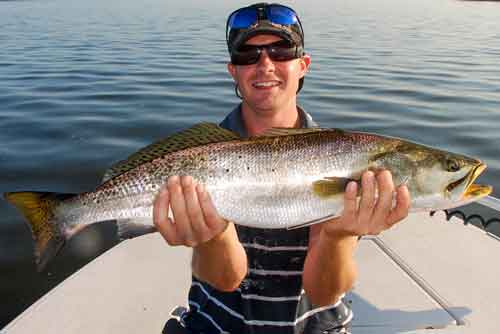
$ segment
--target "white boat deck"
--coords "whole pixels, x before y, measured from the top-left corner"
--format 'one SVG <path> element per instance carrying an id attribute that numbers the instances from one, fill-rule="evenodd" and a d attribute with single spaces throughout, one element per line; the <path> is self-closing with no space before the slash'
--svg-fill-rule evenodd
<path id="1" fill-rule="evenodd" d="M 361 241 L 356 256 L 359 263 L 360 277 L 354 289 L 347 297 L 352 303 L 355 314 L 352 333 L 366 334 L 409 333 L 498 333 L 500 327 L 497 318 L 500 307 L 500 268 L 495 260 L 500 253 L 500 243 L 497 238 L 471 225 L 464 225 L 457 217 L 446 223 L 442 213 L 432 218 L 427 214 L 415 214 L 395 228 L 377 237 L 366 238 Z M 82 268 L 39 300 L 2 330 L 1 334 L 48 333 L 160 333 L 172 309 L 177 305 L 185 305 L 190 281 L 190 251 L 184 248 L 168 248 L 157 233 L 123 242 Z"/>

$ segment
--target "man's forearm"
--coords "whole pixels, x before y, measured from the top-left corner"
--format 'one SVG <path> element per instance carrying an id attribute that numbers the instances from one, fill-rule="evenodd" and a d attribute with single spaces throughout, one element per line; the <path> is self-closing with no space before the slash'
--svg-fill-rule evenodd
<path id="1" fill-rule="evenodd" d="M 234 224 L 229 224 L 226 230 L 213 239 L 194 248 L 193 253 L 192 265 L 193 275 L 199 279 L 208 283 L 217 289 L 223 291 L 234 291 L 240 284 L 247 272 L 247 260 L 245 251 L 238 239 Z"/>
<path id="2" fill-rule="evenodd" d="M 355 281 L 357 274 L 356 264 L 353 257 L 357 242 L 357 237 L 351 236 L 336 236 L 332 237 L 327 235 L 322 231 L 319 235 L 317 241 L 309 249 L 304 266 L 303 279 L 303 283 L 304 289 L 310 301 L 317 306 L 323 306 L 335 303 L 339 299 L 342 294 L 351 289 Z"/>

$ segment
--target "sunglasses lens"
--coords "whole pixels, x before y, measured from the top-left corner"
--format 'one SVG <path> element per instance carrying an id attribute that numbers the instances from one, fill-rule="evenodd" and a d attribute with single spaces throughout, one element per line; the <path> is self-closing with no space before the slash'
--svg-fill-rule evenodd
<path id="1" fill-rule="evenodd" d="M 257 63 L 260 57 L 262 51 L 260 50 L 265 49 L 270 59 L 274 61 L 288 61 L 297 58 L 297 48 L 292 45 L 286 41 L 280 41 L 265 46 L 251 45 L 244 45 L 237 50 L 232 53 L 231 58 L 231 62 L 236 65 L 249 65 Z"/>
<path id="2" fill-rule="evenodd" d="M 231 55 L 231 62 L 235 65 L 246 65 L 255 64 L 258 60 L 260 56 L 261 51 L 260 51 L 259 47 L 255 46 L 243 45 L 239 50 L 235 50 Z"/>
<path id="3" fill-rule="evenodd" d="M 267 48 L 267 52 L 270 58 L 275 61 L 288 61 L 297 58 L 296 48 L 290 45 L 286 46 L 272 45 Z"/>
<path id="4" fill-rule="evenodd" d="M 241 29 L 249 27 L 257 21 L 257 11 L 253 8 L 246 8 L 239 10 L 231 15 L 229 19 L 228 24 L 229 28 L 234 29 Z"/>
<path id="5" fill-rule="evenodd" d="M 289 8 L 282 6 L 276 5 L 272 5 L 267 7 L 267 11 L 268 19 L 274 23 L 278 24 L 287 25 L 292 25 L 298 23 L 297 17 L 295 12 Z"/>

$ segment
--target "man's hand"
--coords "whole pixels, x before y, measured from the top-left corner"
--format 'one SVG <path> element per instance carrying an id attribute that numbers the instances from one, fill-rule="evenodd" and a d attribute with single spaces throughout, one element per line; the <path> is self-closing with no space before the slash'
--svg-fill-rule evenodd
<path id="1" fill-rule="evenodd" d="M 354 251 L 357 245 L 357 236 L 377 234 L 393 226 L 407 216 L 410 204 L 410 197 L 407 187 L 403 185 L 395 189 L 390 172 L 384 171 L 375 176 L 372 171 L 363 173 L 362 180 L 362 193 L 358 208 L 357 193 L 357 185 L 354 181 L 348 185 L 344 198 L 344 210 L 341 216 L 325 223 L 310 226 L 309 248 L 304 267 L 303 280 L 304 289 L 313 304 L 320 306 L 329 305 L 336 302 L 342 294 L 352 288 L 357 276 L 357 268 L 354 259 Z M 393 195 L 396 191 L 396 205 L 393 209 Z"/>
<path id="2" fill-rule="evenodd" d="M 362 176 L 362 181 L 361 198 L 358 208 L 357 195 L 357 185 L 354 181 L 348 184 L 344 197 L 344 210 L 341 216 L 326 223 L 322 227 L 323 231 L 329 236 L 353 236 L 376 235 L 398 223 L 408 215 L 410 204 L 410 195 L 406 185 L 401 185 L 396 189 L 393 182 L 391 173 L 388 171 L 379 172 L 376 176 L 372 171 L 367 171 Z M 394 191 L 396 194 L 396 206 L 393 208 L 393 201 Z"/>
<path id="3" fill-rule="evenodd" d="M 167 243 L 172 246 L 182 245 L 193 248 L 192 267 L 193 275 L 221 291 L 234 291 L 245 277 L 247 270 L 247 260 L 245 251 L 238 238 L 235 226 L 219 216 L 208 194 L 200 184 L 196 184 L 191 176 L 174 176 L 169 178 L 165 187 L 161 190 L 154 203 L 153 214 L 154 224 Z M 171 208 L 173 219 L 168 217 L 169 207 Z"/>
<path id="4" fill-rule="evenodd" d="M 229 224 L 226 220 L 219 216 L 213 204 L 209 195 L 201 184 L 197 184 L 190 176 L 174 176 L 169 178 L 166 185 L 162 189 L 154 202 L 153 217 L 154 224 L 167 243 L 172 246 L 182 245 L 190 247 L 194 247 L 213 239 L 221 234 L 225 231 Z M 173 220 L 168 217 L 169 207 L 172 211 Z"/>

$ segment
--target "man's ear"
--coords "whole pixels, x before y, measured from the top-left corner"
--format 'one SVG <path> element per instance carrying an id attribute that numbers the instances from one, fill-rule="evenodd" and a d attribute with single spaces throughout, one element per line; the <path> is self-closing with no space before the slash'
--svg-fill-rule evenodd
<path id="1" fill-rule="evenodd" d="M 306 54 L 300 58 L 301 76 L 300 76 L 301 78 L 304 77 L 307 72 L 311 62 L 311 56 L 307 54 Z"/>
<path id="2" fill-rule="evenodd" d="M 232 77 L 235 82 L 237 81 L 236 78 L 236 68 L 234 64 L 230 63 L 228 63 L 227 66 L 228 71 Z"/>

